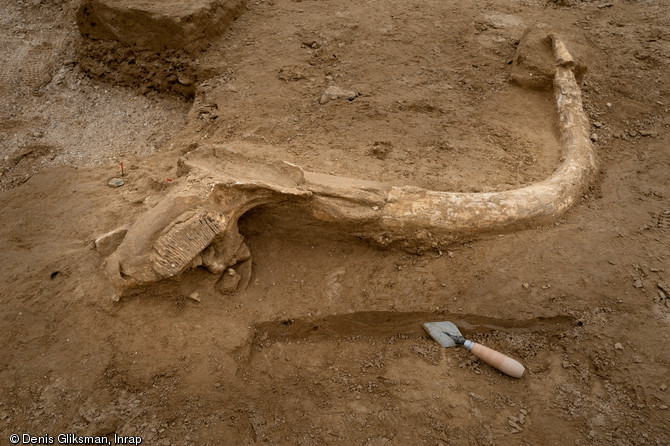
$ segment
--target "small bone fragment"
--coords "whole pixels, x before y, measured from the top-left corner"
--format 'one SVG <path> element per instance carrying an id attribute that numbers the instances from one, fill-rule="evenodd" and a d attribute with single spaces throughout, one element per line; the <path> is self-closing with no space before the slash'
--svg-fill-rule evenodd
<path id="1" fill-rule="evenodd" d="M 568 51 L 565 45 L 555 33 L 550 36 L 552 42 L 555 59 L 557 64 L 562 67 L 572 68 L 575 66 L 575 62 L 572 56 Z"/>
<path id="2" fill-rule="evenodd" d="M 241 263 L 235 268 L 240 277 L 240 281 L 237 288 L 238 291 L 242 291 L 246 289 L 250 281 L 252 272 L 252 262 L 251 257 Z"/>
<path id="3" fill-rule="evenodd" d="M 246 246 L 243 241 L 243 238 L 237 230 L 229 230 L 224 233 L 222 237 L 216 240 L 203 251 L 202 256 L 202 265 L 215 274 L 220 274 L 229 267 L 244 259 L 238 259 L 237 252 L 241 250 L 242 246 Z M 245 249 L 248 253 L 248 248 Z"/>
<path id="4" fill-rule="evenodd" d="M 221 278 L 217 284 L 217 288 L 221 293 L 226 294 L 230 294 L 236 291 L 240 282 L 241 278 L 239 274 L 233 269 L 229 268 L 222 274 Z"/>

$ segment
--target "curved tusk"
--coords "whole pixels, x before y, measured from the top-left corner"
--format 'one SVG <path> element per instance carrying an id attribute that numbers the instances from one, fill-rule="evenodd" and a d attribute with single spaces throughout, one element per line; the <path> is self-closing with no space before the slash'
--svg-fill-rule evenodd
<path id="1" fill-rule="evenodd" d="M 237 228 L 237 221 L 244 212 L 263 204 L 290 201 L 306 207 L 319 219 L 340 222 L 344 230 L 382 243 L 399 242 L 414 248 L 436 247 L 460 236 L 504 231 L 556 218 L 571 206 L 586 189 L 597 167 L 597 159 L 589 137 L 589 122 L 583 110 L 581 94 L 573 72 L 574 62 L 560 39 L 551 35 L 557 64 L 554 80 L 554 91 L 558 112 L 563 151 L 561 164 L 550 178 L 519 189 L 487 193 L 460 193 L 432 191 L 414 187 L 395 187 L 382 183 L 309 172 L 289 163 L 271 163 L 247 158 L 231 149 L 200 147 L 179 160 L 179 174 L 190 178 L 182 184 L 181 194 L 168 197 L 130 226 L 124 239 L 106 262 L 108 275 L 119 291 L 177 276 L 187 269 L 203 265 L 216 274 L 248 260 L 248 250 Z M 245 263 L 247 271 L 251 264 Z"/>
<path id="2" fill-rule="evenodd" d="M 426 241 L 452 240 L 460 235 L 499 232 L 544 222 L 557 217 L 569 208 L 586 190 L 597 167 L 597 158 L 589 137 L 589 122 L 583 110 L 581 93 L 573 72 L 574 62 L 560 38 L 551 35 L 557 65 L 553 83 L 563 149 L 561 163 L 552 176 L 547 179 L 522 188 L 499 192 L 481 193 L 465 193 L 433 191 L 415 187 L 389 187 L 377 218 L 376 230 L 381 233 L 373 236 L 380 242 L 402 241 L 417 245 L 424 245 Z M 370 235 L 371 227 L 361 230 L 361 235 Z M 348 194 L 342 193 L 341 198 Z"/>

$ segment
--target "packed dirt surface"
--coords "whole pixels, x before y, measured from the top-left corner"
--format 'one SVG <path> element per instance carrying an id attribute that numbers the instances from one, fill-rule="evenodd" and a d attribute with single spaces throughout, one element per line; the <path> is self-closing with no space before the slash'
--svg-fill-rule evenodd
<path id="1" fill-rule="evenodd" d="M 0 265 L 0 445 L 9 444 L 11 434 L 134 435 L 151 445 L 290 444 L 308 445 L 475 444 L 670 444 L 670 98 L 670 6 L 664 1 L 540 1 L 398 1 L 292 0 L 250 1 L 225 31 L 215 30 L 196 49 L 140 48 L 132 55 L 117 42 L 90 40 L 77 24 L 79 1 L 0 0 L 0 209 Z M 248 288 L 230 295 L 217 292 L 210 273 L 197 269 L 114 301 L 95 238 L 136 220 L 186 179 L 177 177 L 178 158 L 197 148 L 224 148 L 273 162 L 288 161 L 313 171 L 445 191 L 488 191 L 514 189 L 549 177 L 561 158 L 555 101 L 540 81 L 512 82 L 517 46 L 528 28 L 558 33 L 586 70 L 580 81 L 601 166 L 592 188 L 557 223 L 423 250 L 383 249 L 293 209 L 276 205 L 253 209 L 238 222 L 254 260 Z M 505 376 L 460 348 L 442 349 L 419 325 L 428 320 L 453 320 L 467 337 L 518 359 L 528 369 L 519 381 Z M 123 161 L 125 185 L 114 189 L 107 181 L 120 175 Z"/>

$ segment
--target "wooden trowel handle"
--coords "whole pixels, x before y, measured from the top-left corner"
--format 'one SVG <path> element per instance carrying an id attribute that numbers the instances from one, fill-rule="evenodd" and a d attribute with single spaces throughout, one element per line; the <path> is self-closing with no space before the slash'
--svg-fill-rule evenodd
<path id="1" fill-rule="evenodd" d="M 477 343 L 467 340 L 463 345 L 476 356 L 500 371 L 514 378 L 521 378 L 525 370 L 524 366 L 517 361 L 497 351 Z"/>

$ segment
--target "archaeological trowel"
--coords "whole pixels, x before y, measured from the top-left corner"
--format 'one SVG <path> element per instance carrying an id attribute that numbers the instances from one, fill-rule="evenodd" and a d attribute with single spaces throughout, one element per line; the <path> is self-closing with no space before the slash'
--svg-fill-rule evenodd
<path id="1" fill-rule="evenodd" d="M 458 345 L 462 345 L 476 356 L 500 371 L 514 378 L 521 378 L 525 370 L 524 366 L 517 361 L 499 352 L 469 340 L 465 340 L 459 330 L 454 323 L 447 321 L 429 322 L 423 324 L 424 329 L 428 332 L 430 336 L 442 346 L 446 348 L 452 347 Z"/>

